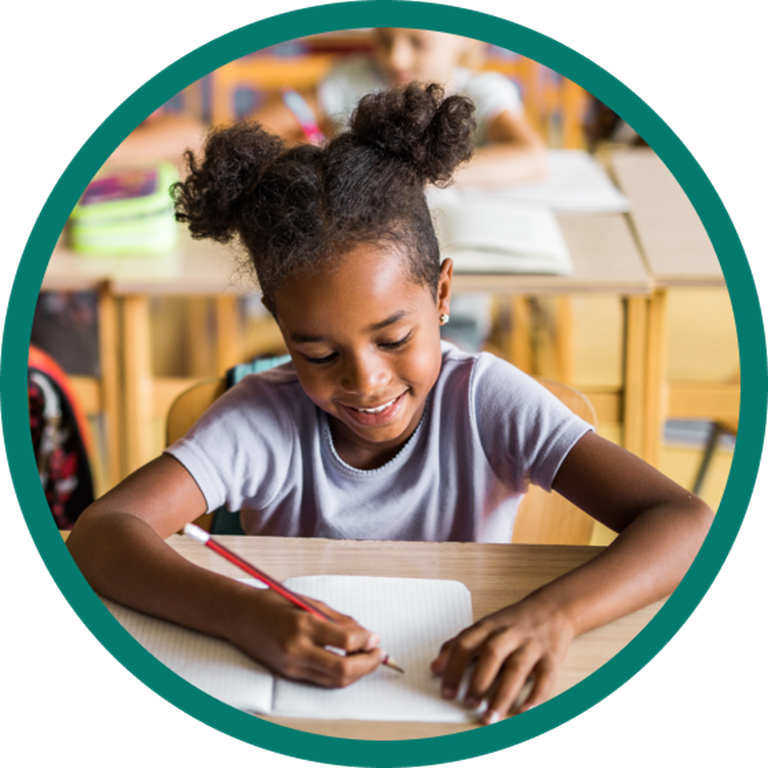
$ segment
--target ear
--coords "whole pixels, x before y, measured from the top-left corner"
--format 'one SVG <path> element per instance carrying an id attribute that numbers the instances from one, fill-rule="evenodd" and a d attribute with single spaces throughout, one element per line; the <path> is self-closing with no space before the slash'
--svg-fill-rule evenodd
<path id="1" fill-rule="evenodd" d="M 451 284 L 452 280 L 453 262 L 450 258 L 445 258 L 442 263 L 437 289 L 437 304 L 438 314 L 450 315 Z"/>

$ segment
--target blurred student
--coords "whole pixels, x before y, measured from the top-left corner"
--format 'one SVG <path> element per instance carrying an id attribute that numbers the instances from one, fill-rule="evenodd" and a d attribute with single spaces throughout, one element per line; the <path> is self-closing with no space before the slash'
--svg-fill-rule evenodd
<path id="1" fill-rule="evenodd" d="M 447 92 L 467 96 L 474 102 L 477 125 L 475 136 L 475 153 L 472 161 L 456 173 L 455 184 L 506 184 L 533 179 L 545 171 L 545 144 L 526 119 L 518 89 L 509 79 L 496 72 L 482 72 L 475 69 L 482 57 L 482 43 L 468 38 L 435 31 L 397 28 L 377 28 L 372 31 L 373 55 L 348 57 L 340 60 L 319 84 L 315 91 L 303 94 L 308 105 L 313 110 L 322 129 L 331 137 L 343 130 L 360 98 L 368 93 L 411 82 L 435 82 L 444 85 Z M 254 119 L 284 138 L 301 141 L 303 137 L 301 128 L 295 116 L 285 104 L 279 94 L 275 94 Z"/>

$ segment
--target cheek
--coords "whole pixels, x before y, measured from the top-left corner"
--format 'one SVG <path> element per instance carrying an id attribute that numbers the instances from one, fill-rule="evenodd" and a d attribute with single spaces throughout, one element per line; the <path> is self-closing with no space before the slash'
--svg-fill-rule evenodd
<path id="1" fill-rule="evenodd" d="M 323 375 L 322 371 L 306 364 L 301 366 L 295 365 L 298 378 L 301 385 L 305 393 L 315 404 L 320 405 L 329 398 L 333 388 L 328 381 L 328 377 Z"/>
<path id="2" fill-rule="evenodd" d="M 404 373 L 413 384 L 430 390 L 438 378 L 441 365 L 441 352 L 439 343 L 428 348 L 415 349 L 409 352 L 404 361 L 407 369 Z"/>

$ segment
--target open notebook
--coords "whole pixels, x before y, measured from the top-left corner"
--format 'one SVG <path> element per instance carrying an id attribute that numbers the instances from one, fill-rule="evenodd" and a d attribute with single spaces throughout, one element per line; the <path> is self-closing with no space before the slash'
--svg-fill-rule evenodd
<path id="1" fill-rule="evenodd" d="M 139 613 L 106 599 L 104 603 L 123 626 L 145 648 L 178 675 L 212 696 L 248 712 L 308 718 L 399 721 L 464 722 L 476 718 L 456 702 L 442 700 L 439 693 L 439 680 L 430 673 L 429 664 L 436 656 L 442 643 L 472 623 L 471 595 L 465 585 L 455 581 L 352 576 L 307 576 L 287 579 L 284 583 L 294 591 L 323 601 L 342 613 L 354 616 L 359 623 L 381 635 L 383 648 L 406 670 L 404 675 L 383 666 L 347 688 L 330 690 L 294 682 L 275 676 L 227 642 Z"/>
<path id="2" fill-rule="evenodd" d="M 557 220 L 552 212 L 543 207 L 522 205 L 490 195 L 461 197 L 431 195 L 430 206 L 442 256 L 452 258 L 455 272 L 525 273 L 542 274 L 569 274 L 573 268 L 569 252 Z"/>
<path id="3" fill-rule="evenodd" d="M 548 208 L 558 215 L 602 215 L 628 212 L 630 208 L 629 200 L 617 189 L 595 157 L 582 150 L 548 150 L 547 155 L 547 171 L 543 178 L 511 185 L 494 187 L 493 192 L 494 196 L 512 201 L 543 206 Z M 468 196 L 489 194 L 487 187 L 477 186 L 461 187 L 460 194 Z"/>

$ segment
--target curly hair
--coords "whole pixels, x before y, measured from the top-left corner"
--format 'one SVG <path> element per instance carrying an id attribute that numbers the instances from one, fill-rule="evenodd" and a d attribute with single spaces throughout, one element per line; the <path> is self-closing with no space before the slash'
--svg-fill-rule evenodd
<path id="1" fill-rule="evenodd" d="M 475 125 L 473 103 L 463 96 L 445 96 L 440 85 L 409 85 L 364 96 L 350 119 L 348 129 L 322 147 L 303 145 L 290 147 L 255 123 L 241 122 L 209 133 L 200 163 L 189 150 L 185 154 L 190 170 L 185 180 L 172 186 L 177 221 L 187 222 L 193 237 L 228 242 L 237 235 L 251 257 L 266 306 L 274 313 L 273 292 L 287 276 L 297 273 L 311 273 L 365 243 L 395 245 L 406 259 L 410 278 L 436 292 L 440 270 L 440 251 L 424 193 L 427 183 L 446 187 L 456 167 L 471 158 Z"/>

